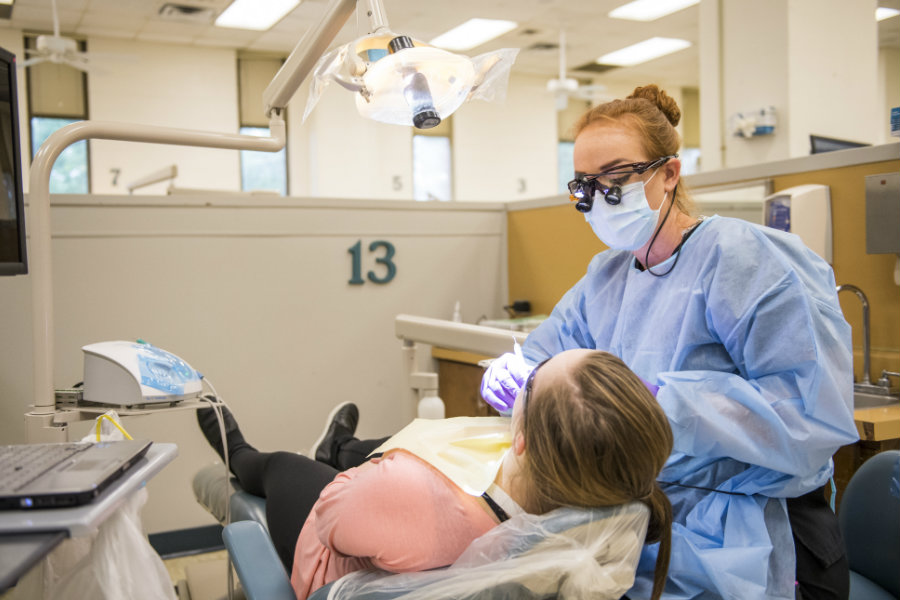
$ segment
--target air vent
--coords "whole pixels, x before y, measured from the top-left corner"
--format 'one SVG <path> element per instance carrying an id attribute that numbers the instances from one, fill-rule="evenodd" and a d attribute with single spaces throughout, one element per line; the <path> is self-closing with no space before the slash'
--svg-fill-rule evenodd
<path id="1" fill-rule="evenodd" d="M 539 42 L 526 48 L 526 50 L 531 50 L 544 51 L 555 50 L 559 48 L 559 46 L 557 43 Z"/>
<path id="2" fill-rule="evenodd" d="M 576 67 L 572 70 L 577 71 L 584 71 L 594 73 L 603 73 L 614 69 L 621 68 L 617 65 L 600 64 L 595 62 L 592 62 Z"/>
<path id="3" fill-rule="evenodd" d="M 159 15 L 161 19 L 200 24 L 210 24 L 213 20 L 215 13 L 214 8 L 182 4 L 166 3 L 159 9 Z"/>

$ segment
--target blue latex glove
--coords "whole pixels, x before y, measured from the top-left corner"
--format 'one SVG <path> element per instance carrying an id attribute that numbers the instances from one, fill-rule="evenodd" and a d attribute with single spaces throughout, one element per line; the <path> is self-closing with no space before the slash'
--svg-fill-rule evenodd
<path id="1" fill-rule="evenodd" d="M 510 415 L 517 396 L 533 367 L 525 362 L 520 346 L 516 342 L 513 353 L 505 353 L 492 362 L 483 376 L 481 387 L 481 394 L 485 402 L 497 410 L 501 415 L 506 416 Z"/>

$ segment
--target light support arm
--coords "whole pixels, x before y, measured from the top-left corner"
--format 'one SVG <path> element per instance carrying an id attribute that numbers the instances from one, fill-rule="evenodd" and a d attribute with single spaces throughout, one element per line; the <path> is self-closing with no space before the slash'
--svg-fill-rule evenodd
<path id="1" fill-rule="evenodd" d="M 263 93 L 263 105 L 267 116 L 284 109 L 296 91 L 313 69 L 319 57 L 323 55 L 355 9 L 357 0 L 333 0 L 329 5 L 326 13 L 318 24 L 307 31 L 281 67 Z"/>
<path id="2" fill-rule="evenodd" d="M 30 213 L 30 237 L 29 258 L 32 283 L 33 383 L 34 406 L 30 415 L 35 417 L 51 415 L 55 412 L 55 389 L 53 383 L 54 343 L 50 200 L 49 184 L 51 171 L 56 160 L 65 149 L 76 142 L 89 139 L 100 139 L 241 150 L 276 152 L 285 146 L 285 123 L 279 113 L 270 119 L 270 138 L 160 127 L 147 125 L 97 121 L 82 121 L 63 127 L 50 135 L 37 152 L 31 166 L 29 195 Z"/>
<path id="3" fill-rule="evenodd" d="M 367 14 L 370 24 L 370 33 L 375 33 L 382 29 L 388 30 L 389 28 L 387 19 L 381 0 L 367 0 L 368 5 Z"/>
<path id="4" fill-rule="evenodd" d="M 356 8 L 358 0 L 332 0 L 319 23 L 306 32 L 263 93 L 263 104 L 266 115 L 270 116 L 274 111 L 282 111 L 316 65 L 317 61 L 327 50 Z M 367 5 L 367 15 L 370 23 L 369 34 L 389 29 L 385 11 L 381 0 L 365 0 Z"/>

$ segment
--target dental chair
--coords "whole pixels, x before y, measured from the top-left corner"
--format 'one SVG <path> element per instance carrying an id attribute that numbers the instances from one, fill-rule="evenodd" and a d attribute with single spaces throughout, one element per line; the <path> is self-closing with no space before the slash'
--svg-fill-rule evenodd
<path id="1" fill-rule="evenodd" d="M 900 450 L 886 450 L 870 458 L 854 473 L 843 494 L 838 514 L 839 524 L 846 548 L 850 569 L 850 600 L 895 600 L 900 599 L 900 515 Z"/>
<path id="2" fill-rule="evenodd" d="M 450 593 L 448 597 L 470 600 L 540 600 L 556 598 L 563 586 L 579 585 L 574 572 L 560 575 L 560 565 L 576 565 L 586 581 L 604 580 L 606 586 L 612 586 L 609 598 L 618 598 L 631 587 L 644 538 L 634 531 L 643 531 L 647 517 L 646 506 L 634 503 L 621 507 L 586 509 L 562 508 L 540 517 L 528 516 L 524 526 L 514 519 L 495 528 L 474 542 L 455 566 L 418 573 L 395 574 L 377 570 L 353 573 L 318 590 L 310 596 L 310 600 L 326 600 L 332 590 L 340 597 L 351 597 L 355 600 L 391 600 L 416 589 L 453 590 L 456 585 L 471 588 L 471 580 L 484 581 L 472 590 L 458 594 Z M 228 484 L 230 491 L 231 522 L 223 530 L 223 539 L 246 597 L 250 600 L 295 600 L 294 592 L 266 528 L 264 499 L 249 494 L 232 478 Z M 194 478 L 194 490 L 199 502 L 224 522 L 223 466 L 216 464 L 201 470 Z M 466 566 L 458 564 L 468 557 L 473 557 Z M 570 597 L 589 597 L 583 594 L 572 595 L 569 589 Z"/>

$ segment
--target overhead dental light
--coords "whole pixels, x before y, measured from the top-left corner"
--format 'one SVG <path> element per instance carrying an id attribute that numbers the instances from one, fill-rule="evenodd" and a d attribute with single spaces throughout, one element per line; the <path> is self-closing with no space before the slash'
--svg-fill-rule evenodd
<path id="1" fill-rule="evenodd" d="M 468 100 L 477 99 L 491 101 L 504 98 L 509 73 L 518 49 L 505 49 L 471 58 L 433 47 L 409 36 L 396 34 L 389 29 L 380 0 L 366 0 L 370 25 L 370 33 L 322 55 L 325 48 L 350 15 L 356 2 L 345 0 L 337 0 L 321 25 L 310 30 L 285 63 L 264 93 L 263 99 L 268 114 L 281 109 L 308 73 L 313 70 L 313 79 L 303 119 L 308 117 L 327 86 L 333 82 L 356 94 L 356 106 L 361 116 L 386 123 L 413 126 L 422 130 L 436 126 Z M 321 55 L 313 67 L 310 62 Z"/>

